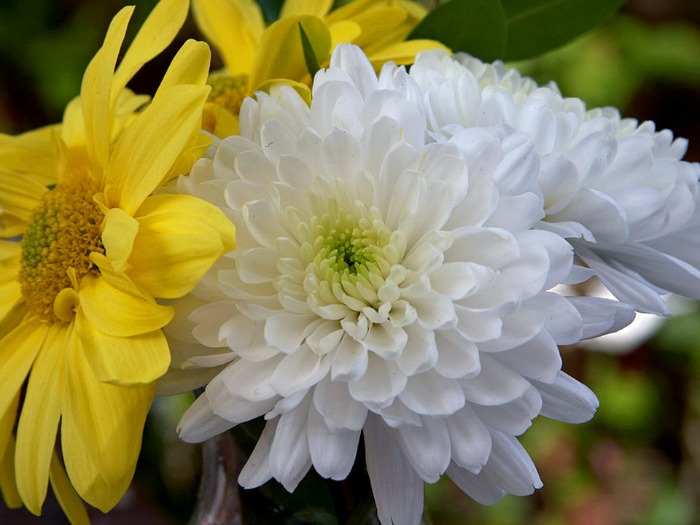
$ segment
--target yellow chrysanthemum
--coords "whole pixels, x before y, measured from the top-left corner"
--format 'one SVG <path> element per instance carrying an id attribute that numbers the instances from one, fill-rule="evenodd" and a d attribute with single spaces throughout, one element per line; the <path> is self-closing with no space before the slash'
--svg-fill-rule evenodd
<path id="1" fill-rule="evenodd" d="M 278 21 L 266 28 L 260 8 L 254 0 L 193 0 L 195 19 L 206 37 L 219 52 L 225 64 L 224 71 L 212 75 L 210 82 L 213 87 L 204 122 L 205 128 L 220 136 L 237 133 L 237 116 L 243 99 L 257 90 L 265 90 L 270 84 L 281 81 L 291 84 L 304 96 L 305 86 L 310 80 L 302 45 L 301 26 L 321 66 L 326 65 L 335 46 L 341 43 L 352 43 L 361 47 L 377 70 L 387 61 L 391 60 L 399 64 L 411 63 L 419 51 L 444 46 L 432 40 L 404 40 L 426 14 L 424 7 L 408 0 L 355 0 L 331 12 L 332 0 L 285 0 Z"/>
<path id="2" fill-rule="evenodd" d="M 209 46 L 190 40 L 179 50 L 151 102 L 124 88 L 137 71 L 171 42 L 187 16 L 188 0 L 161 0 L 149 17 L 114 70 L 133 7 L 123 8 L 112 21 L 103 44 L 84 73 L 80 97 L 68 105 L 62 124 L 17 137 L 0 136 L 0 238 L 0 287 L 0 487 L 7 502 L 15 507 L 19 500 L 33 513 L 40 514 L 49 481 L 72 522 L 81 523 L 88 519 L 77 495 L 105 512 L 115 505 L 130 484 L 140 448 L 143 425 L 154 395 L 155 382 L 168 368 L 171 354 L 161 329 L 172 319 L 172 308 L 159 304 L 155 299 L 180 297 L 191 290 L 214 261 L 234 246 L 234 228 L 219 209 L 199 199 L 152 192 L 185 168 L 202 148 L 199 132 L 203 107 L 210 90 L 206 83 L 209 65 Z M 55 451 L 59 422 L 64 469 Z"/>

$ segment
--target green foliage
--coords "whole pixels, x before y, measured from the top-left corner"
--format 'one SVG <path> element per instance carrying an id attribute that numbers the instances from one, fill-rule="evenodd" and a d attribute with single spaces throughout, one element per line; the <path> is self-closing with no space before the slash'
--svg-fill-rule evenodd
<path id="1" fill-rule="evenodd" d="M 278 19 L 281 8 L 285 0 L 256 0 L 260 6 L 263 12 L 263 14 L 267 23 L 270 24 Z"/>
<path id="2" fill-rule="evenodd" d="M 622 371 L 614 362 L 599 363 L 600 367 L 593 375 L 589 384 L 600 400 L 600 406 L 596 415 L 596 421 L 605 425 L 623 437 L 637 439 L 651 439 L 658 433 L 654 423 L 658 420 L 659 400 L 658 388 L 644 374 L 634 371 Z"/>
<path id="3" fill-rule="evenodd" d="M 513 64 L 518 70 L 542 83 L 555 79 L 564 94 L 581 98 L 590 106 L 616 106 L 626 113 L 625 108 L 639 88 L 645 85 L 658 84 L 685 86 L 693 90 L 700 82 L 700 62 L 696 51 L 700 48 L 700 29 L 686 21 L 662 21 L 652 24 L 625 14 L 620 14 L 604 25 L 563 47 L 538 58 Z"/>
<path id="4" fill-rule="evenodd" d="M 301 23 L 299 23 L 299 27 L 302 44 L 306 65 L 310 75 L 313 77 L 320 68 L 319 62 L 311 42 Z"/>
<path id="5" fill-rule="evenodd" d="M 624 4 L 626 0 L 450 0 L 434 8 L 411 34 L 409 38 L 430 38 L 440 41 L 455 51 L 466 51 L 486 61 L 498 59 L 509 60 L 519 60 L 535 56 L 559 47 L 603 22 Z"/>
<path id="6" fill-rule="evenodd" d="M 506 16 L 500 0 L 450 0 L 432 10 L 418 26 L 414 29 L 409 38 L 415 39 L 426 38 L 440 41 L 455 51 L 466 51 L 486 61 L 491 61 L 499 58 L 503 58 L 506 47 L 508 30 Z"/>

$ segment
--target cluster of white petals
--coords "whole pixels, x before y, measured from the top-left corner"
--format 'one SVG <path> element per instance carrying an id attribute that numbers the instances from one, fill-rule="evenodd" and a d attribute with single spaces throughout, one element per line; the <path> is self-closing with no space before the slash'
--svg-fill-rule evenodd
<path id="1" fill-rule="evenodd" d="M 411 76 L 418 84 L 426 102 L 428 127 L 435 140 L 443 141 L 470 128 L 496 128 L 505 133 L 524 133 L 533 141 L 537 157 L 526 160 L 539 163 L 536 187 L 527 189 L 542 196 L 545 216 L 538 227 L 558 234 L 567 239 L 574 248 L 578 261 L 594 272 L 617 298 L 644 312 L 668 315 L 669 309 L 659 295 L 671 292 L 700 300 L 700 193 L 698 185 L 700 165 L 682 161 L 688 142 L 684 139 L 674 139 L 670 130 L 656 132 L 654 123 L 623 119 L 614 108 L 588 110 L 580 99 L 562 97 L 555 86 L 539 87 L 513 70 L 506 71 L 500 63 L 490 65 L 465 55 L 450 56 L 440 51 L 421 54 L 411 70 Z"/>
<path id="2" fill-rule="evenodd" d="M 584 154 L 547 155 L 559 138 L 537 136 L 550 130 L 523 109 L 527 96 L 548 98 L 529 81 L 484 69 L 468 78 L 464 66 L 456 73 L 440 54 L 427 54 L 409 75 L 403 68 L 387 65 L 378 78 L 358 47 L 338 46 L 327 69 L 316 74 L 310 108 L 291 87 L 277 87 L 243 103 L 239 134 L 220 141 L 194 166 L 190 177 L 179 180 L 179 190 L 218 203 L 236 225 L 238 247 L 211 270 L 191 297 L 176 305 L 180 317 L 190 316 L 191 341 L 177 346 L 181 366 L 214 367 L 218 372 L 182 419 L 179 432 L 186 441 L 201 441 L 261 415 L 268 422 L 238 481 L 245 487 L 256 487 L 274 477 L 291 492 L 312 467 L 324 478 L 345 479 L 355 461 L 360 437 L 364 442 L 367 467 L 382 524 L 417 524 L 423 512 L 423 481 L 434 482 L 445 473 L 478 502 L 493 503 L 507 493 L 526 495 L 542 484 L 531 460 L 516 438 L 540 415 L 573 423 L 589 420 L 598 405 L 592 391 L 562 372 L 558 346 L 619 329 L 630 321 L 634 312 L 617 301 L 564 297 L 549 290 L 558 284 L 579 280 L 587 274 L 574 264 L 573 250 L 560 231 L 569 224 L 574 197 L 589 191 L 583 182 L 565 194 L 544 182 L 564 162 L 583 170 Z M 480 107 L 523 115 L 520 129 L 480 121 Z M 565 128 L 577 131 L 597 119 L 577 108 L 582 124 Z M 437 93 L 439 75 L 455 79 L 447 93 Z M 496 105 L 501 85 L 513 103 Z M 493 84 L 493 103 L 481 88 L 480 81 Z M 204 353 L 194 342 L 211 350 L 209 355 L 186 358 L 188 351 Z M 598 224 L 581 225 L 598 236 Z M 458 121 L 474 110 L 470 123 Z"/>

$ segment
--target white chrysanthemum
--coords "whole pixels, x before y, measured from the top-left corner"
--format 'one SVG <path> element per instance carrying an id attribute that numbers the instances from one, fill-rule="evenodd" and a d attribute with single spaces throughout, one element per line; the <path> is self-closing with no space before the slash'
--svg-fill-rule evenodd
<path id="1" fill-rule="evenodd" d="M 547 290 L 569 277 L 573 264 L 572 249 L 559 235 L 533 228 L 543 216 L 540 197 L 527 191 L 511 197 L 495 184 L 531 187 L 538 163 L 520 163 L 523 155 L 538 156 L 525 134 L 502 135 L 486 129 L 471 130 L 472 155 L 450 142 L 426 144 L 425 114 L 420 91 L 403 69 L 385 68 L 378 80 L 360 49 L 341 45 L 332 56 L 331 67 L 316 76 L 310 109 L 291 88 L 280 87 L 243 103 L 240 135 L 223 139 L 208 157 L 199 161 L 180 189 L 221 204 L 237 226 L 237 248 L 209 274 L 196 293 L 205 304 L 192 312 L 193 334 L 203 345 L 216 348 L 209 365 L 221 365 L 227 358 L 217 350 L 228 345 L 236 358 L 214 378 L 183 418 L 179 433 L 187 441 L 202 441 L 237 424 L 263 415 L 268 422 L 238 481 L 250 488 L 275 478 L 292 491 L 312 466 L 324 478 L 345 479 L 354 463 L 360 437 L 364 438 L 367 466 L 382 523 L 414 524 L 422 514 L 424 481 L 435 482 L 444 472 L 477 501 L 491 504 L 507 493 L 526 495 L 541 484 L 530 458 L 516 439 L 538 414 L 575 423 L 591 418 L 598 401 L 588 389 L 562 372 L 558 345 L 619 328 L 631 320 L 631 312 L 615 302 L 565 298 Z"/>
<path id="2" fill-rule="evenodd" d="M 687 140 L 674 138 L 669 130 L 656 132 L 653 123 L 620 118 L 619 113 L 611 108 L 588 110 L 580 99 L 562 97 L 554 86 L 540 88 L 513 71 L 506 72 L 501 63 L 490 65 L 465 55 L 456 55 L 454 59 L 441 51 L 420 54 L 410 73 L 424 92 L 430 133 L 439 140 L 457 135 L 471 127 L 498 127 L 526 133 L 534 142 L 540 164 L 536 187 L 529 190 L 542 193 L 546 215 L 539 227 L 556 233 L 569 240 L 578 258 L 591 268 L 617 297 L 643 311 L 666 314 L 669 310 L 659 295 L 669 291 L 700 299 L 700 271 L 698 267 L 700 248 L 700 218 L 697 211 L 699 166 L 681 160 L 686 150 Z"/>

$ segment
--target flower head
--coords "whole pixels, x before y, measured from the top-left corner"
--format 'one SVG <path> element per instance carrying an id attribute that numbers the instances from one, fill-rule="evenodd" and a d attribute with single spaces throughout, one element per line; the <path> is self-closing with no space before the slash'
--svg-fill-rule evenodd
<path id="1" fill-rule="evenodd" d="M 266 90 L 277 81 L 291 84 L 304 95 L 307 90 L 306 85 L 311 81 L 302 44 L 302 31 L 313 49 L 319 64 L 326 64 L 335 46 L 341 43 L 353 43 L 363 48 L 377 69 L 388 60 L 404 64 L 412 62 L 418 51 L 443 46 L 435 41 L 425 40 L 404 40 L 426 14 L 426 9 L 409 0 L 356 0 L 334 10 L 330 0 L 316 0 L 310 1 L 286 0 L 282 7 L 279 21 L 266 28 L 260 8 L 254 0 L 194 0 L 193 5 L 196 21 L 207 38 L 222 56 L 225 66 L 223 71 L 215 73 L 210 79 L 213 89 L 205 120 L 206 128 L 223 137 L 237 132 L 237 117 L 243 99 L 258 90 Z"/>
<path id="2" fill-rule="evenodd" d="M 616 109 L 608 108 L 587 110 L 582 100 L 562 97 L 555 86 L 539 87 L 513 70 L 507 72 L 500 63 L 490 65 L 465 55 L 450 56 L 435 50 L 419 56 L 410 74 L 420 86 L 425 98 L 431 135 L 437 140 L 452 139 L 469 128 L 491 126 L 528 135 L 534 143 L 540 164 L 533 191 L 542 194 L 545 215 L 537 228 L 553 231 L 568 240 L 580 261 L 593 271 L 616 297 L 641 311 L 664 314 L 669 311 L 659 294 L 671 292 L 700 299 L 700 235 L 700 212 L 698 208 L 700 165 L 682 161 L 688 142 L 684 139 L 675 139 L 669 130 L 657 132 L 653 123 L 621 118 Z"/>
<path id="3" fill-rule="evenodd" d="M 80 96 L 68 106 L 62 125 L 15 138 L 1 137 L 0 155 L 9 160 L 0 177 L 0 224 L 3 237 L 23 236 L 21 242 L 3 241 L 0 250 L 3 293 L 0 300 L 0 375 L 3 379 L 0 398 L 0 443 L 4 462 L 16 442 L 13 460 L 18 493 L 28 510 L 40 514 L 49 479 L 71 519 L 83 520 L 77 495 L 104 511 L 114 506 L 130 484 L 140 447 L 143 424 L 154 394 L 155 380 L 167 370 L 171 358 L 162 328 L 173 316 L 172 308 L 158 304 L 155 299 L 179 297 L 190 291 L 214 260 L 233 246 L 233 228 L 217 208 L 192 196 L 152 194 L 156 188 L 191 164 L 191 156 L 202 150 L 198 136 L 202 109 L 210 88 L 205 85 L 210 55 L 205 43 L 189 41 L 179 50 L 152 101 L 135 95 L 124 87 L 138 70 L 171 42 L 189 10 L 187 0 L 162 0 L 150 15 L 115 71 L 115 65 L 133 8 L 125 8 L 114 17 L 102 46 L 85 71 Z M 65 472 L 54 452 L 59 424 Z M 39 150 L 40 170 L 33 172 L 31 152 Z M 18 404 L 20 392 L 26 384 L 23 402 Z"/>
<path id="4" fill-rule="evenodd" d="M 255 487 L 274 477 L 292 491 L 311 467 L 326 478 L 345 479 L 353 464 L 361 434 L 364 438 L 368 470 L 382 523 L 417 523 L 422 513 L 422 482 L 435 482 L 444 472 L 476 500 L 491 504 L 507 493 L 528 494 L 541 484 L 532 462 L 516 438 L 538 414 L 578 423 L 591 417 L 598 403 L 591 391 L 562 372 L 558 346 L 622 326 L 631 319 L 629 311 L 615 303 L 571 299 L 547 291 L 570 276 L 573 260 L 571 247 L 558 235 L 533 228 L 542 217 L 540 198 L 534 193 L 507 194 L 497 182 L 508 177 L 512 185 L 529 187 L 538 173 L 533 162 L 514 169 L 523 155 L 537 156 L 534 145 L 524 134 L 506 134 L 490 129 L 473 129 L 471 157 L 450 141 L 428 143 L 422 93 L 402 67 L 385 66 L 378 79 L 366 57 L 356 46 L 340 46 L 332 55 L 330 68 L 316 75 L 310 108 L 290 87 L 279 86 L 243 103 L 240 135 L 223 139 L 180 185 L 180 189 L 222 205 L 238 230 L 238 248 L 215 266 L 183 307 L 193 325 L 192 336 L 213 350 L 209 356 L 191 356 L 188 366 L 225 366 L 183 417 L 179 432 L 187 441 L 199 441 L 260 415 L 268 422 L 238 481 L 245 487 Z"/>

